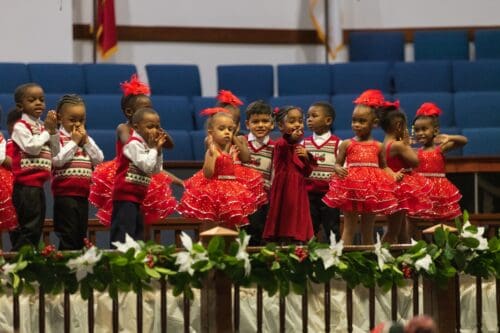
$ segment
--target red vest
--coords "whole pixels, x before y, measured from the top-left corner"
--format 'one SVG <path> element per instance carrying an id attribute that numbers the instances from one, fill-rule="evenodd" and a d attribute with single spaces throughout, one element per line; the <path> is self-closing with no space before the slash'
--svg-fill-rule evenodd
<path id="1" fill-rule="evenodd" d="M 151 179 L 150 175 L 145 173 L 134 165 L 133 162 L 122 153 L 117 156 L 117 168 L 113 192 L 113 201 L 126 201 L 142 203 L 146 195 Z M 131 137 L 126 144 L 130 143 L 133 139 L 140 142 L 142 141 L 135 137 Z"/>
<path id="2" fill-rule="evenodd" d="M 89 155 L 80 147 L 78 147 L 76 152 L 72 159 L 61 167 L 55 168 L 52 173 L 52 189 L 54 196 L 69 196 L 88 197 L 92 172 L 92 165 Z M 62 146 L 64 146 L 71 141 L 71 138 L 60 132 L 60 141 Z"/>
<path id="3" fill-rule="evenodd" d="M 304 145 L 307 151 L 313 155 L 317 163 L 317 166 L 313 168 L 313 172 L 306 179 L 306 187 L 307 191 L 321 193 L 326 193 L 328 190 L 328 186 L 329 180 L 333 172 L 337 154 L 338 146 L 340 139 L 336 136 L 332 134 L 329 139 L 325 141 L 322 145 L 317 145 L 314 141 L 312 135 L 304 140 Z"/>
<path id="4" fill-rule="evenodd" d="M 272 165 L 273 154 L 274 146 L 274 142 L 269 138 L 268 144 L 260 147 L 261 148 L 255 148 L 251 141 L 247 141 L 250 154 L 250 161 L 243 164 L 246 166 L 254 169 L 260 172 L 264 179 L 264 185 L 266 190 L 269 190 L 271 185 Z"/>
<path id="5" fill-rule="evenodd" d="M 50 178 L 52 162 L 52 153 L 48 143 L 44 144 L 38 155 L 30 155 L 25 152 L 13 141 L 12 170 L 14 177 L 14 183 L 21 184 L 26 186 L 43 187 L 43 184 Z M 44 130 L 43 126 L 39 129 L 31 125 L 22 119 L 17 122 L 24 124 L 30 131 L 34 135 L 40 135 Z"/>

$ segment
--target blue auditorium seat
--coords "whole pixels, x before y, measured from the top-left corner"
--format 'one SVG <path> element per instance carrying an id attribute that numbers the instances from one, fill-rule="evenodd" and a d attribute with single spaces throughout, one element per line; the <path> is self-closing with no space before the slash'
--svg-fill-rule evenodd
<path id="1" fill-rule="evenodd" d="M 259 99 L 267 100 L 274 95 L 274 86 L 273 65 L 218 65 L 217 69 L 218 89 L 231 90 L 236 96 L 245 96 L 249 102 Z"/>
<path id="2" fill-rule="evenodd" d="M 106 129 L 114 131 L 119 124 L 125 122 L 126 119 L 121 110 L 120 102 L 121 100 L 121 95 L 87 95 L 83 96 L 86 107 L 86 127 L 90 129 Z"/>
<path id="3" fill-rule="evenodd" d="M 204 140 L 206 136 L 206 131 L 204 130 L 196 130 L 190 132 L 191 139 L 193 151 L 194 160 L 196 160 L 200 161 L 204 160 L 206 150 Z"/>
<path id="4" fill-rule="evenodd" d="M 187 97 L 177 96 L 165 96 L 153 95 L 152 100 L 153 108 L 157 111 L 160 116 L 162 127 L 168 130 L 194 130 L 192 110 L 192 105 Z"/>
<path id="5" fill-rule="evenodd" d="M 497 143 L 500 142 L 500 127 L 484 127 L 480 128 L 464 128 L 461 133 L 468 138 L 468 143 L 462 148 L 464 156 L 469 156 L 474 155 L 478 156 L 483 155 L 500 155 L 500 145 Z"/>
<path id="6" fill-rule="evenodd" d="M 116 146 L 115 148 L 117 138 L 115 129 L 88 129 L 88 134 L 96 143 L 103 152 L 105 161 L 112 160 L 116 155 Z"/>
<path id="7" fill-rule="evenodd" d="M 334 64 L 332 67 L 332 94 L 359 94 L 368 89 L 378 89 L 385 93 L 389 93 L 392 91 L 391 82 L 391 63 L 387 62 L 359 62 L 355 63 L 344 63 Z"/>
<path id="8" fill-rule="evenodd" d="M 287 106 L 291 105 L 300 107 L 302 109 L 304 116 L 304 120 L 310 105 L 316 102 L 323 101 L 329 102 L 330 96 L 325 94 L 326 95 L 313 95 L 291 96 L 284 96 L 274 97 L 269 100 L 269 102 L 272 108 L 279 107 Z"/>
<path id="9" fill-rule="evenodd" d="M 411 124 L 419 107 L 426 102 L 434 102 L 443 112 L 439 119 L 441 127 L 451 127 L 455 126 L 453 100 L 453 93 L 435 92 L 433 93 L 402 93 L 394 95 L 394 99 L 400 99 L 401 107 L 405 112 L 407 116 L 409 125 Z"/>
<path id="10" fill-rule="evenodd" d="M 467 31 L 418 31 L 414 33 L 414 47 L 415 59 L 416 61 L 425 60 L 450 60 L 469 59 L 469 48 Z"/>
<path id="11" fill-rule="evenodd" d="M 456 92 L 465 91 L 500 91 L 500 60 L 479 60 L 474 62 L 464 61 L 455 61 L 453 64 L 453 79 L 454 89 Z"/>
<path id="12" fill-rule="evenodd" d="M 32 81 L 40 84 L 43 88 L 45 93 L 58 93 L 62 94 L 69 93 L 83 94 L 86 92 L 84 75 L 82 66 L 78 64 L 64 63 L 30 63 L 28 67 Z"/>
<path id="13" fill-rule="evenodd" d="M 401 62 L 395 63 L 393 69 L 395 92 L 399 93 L 414 92 L 452 92 L 452 67 L 450 61 L 422 61 L 418 62 Z"/>
<path id="14" fill-rule="evenodd" d="M 132 74 L 137 72 L 135 65 L 129 64 L 85 64 L 83 67 L 86 85 L 86 90 L 88 94 L 122 94 L 122 91 L 120 87 L 120 83 L 129 80 Z"/>
<path id="15" fill-rule="evenodd" d="M 199 70 L 197 65 L 164 64 L 150 64 L 145 66 L 147 73 L 150 86 L 153 95 L 186 96 L 201 96 L 201 87 Z"/>
<path id="16" fill-rule="evenodd" d="M 48 95 L 46 92 L 45 97 L 46 111 L 52 110 L 56 110 L 57 105 L 60 99 L 63 95 L 61 94 L 49 93 Z M 46 113 L 41 117 L 44 118 L 45 118 Z"/>
<path id="17" fill-rule="evenodd" d="M 335 121 L 333 125 L 334 129 L 339 130 L 350 130 L 351 126 L 352 114 L 355 106 L 353 102 L 358 95 L 354 94 L 343 94 L 341 95 L 335 95 L 331 97 L 331 102 L 336 112 L 336 117 Z"/>
<path id="18" fill-rule="evenodd" d="M 193 154 L 192 143 L 189 131 L 183 130 L 168 130 L 169 135 L 171 136 L 174 142 L 174 149 L 164 150 L 163 152 L 165 160 L 193 160 Z"/>
<path id="19" fill-rule="evenodd" d="M 351 32 L 349 35 L 349 61 L 404 61 L 404 36 L 403 32 Z"/>
<path id="20" fill-rule="evenodd" d="M 329 95 L 331 91 L 331 73 L 330 66 L 326 64 L 283 64 L 277 66 L 278 84 L 278 96 L 299 95 Z"/>
<path id="21" fill-rule="evenodd" d="M 500 29 L 487 29 L 485 30 L 476 30 L 475 35 L 475 42 L 474 40 L 475 48 L 475 58 L 479 60 L 482 59 L 500 59 Z"/>
<path id="22" fill-rule="evenodd" d="M 500 127 L 500 92 L 460 92 L 454 94 L 454 99 L 455 117 L 457 126 L 463 129 L 468 128 L 495 127 Z"/>
<path id="23" fill-rule="evenodd" d="M 13 94 L 16 87 L 22 84 L 27 83 L 31 81 L 27 65 L 22 63 L 0 63 L 0 93 L 4 93 Z"/>
<path id="24" fill-rule="evenodd" d="M 0 94 L 0 106 L 1 110 L 0 129 L 5 130 L 6 130 L 6 118 L 9 111 L 14 107 L 15 107 L 14 98 L 12 94 L 2 94 L 4 93 Z"/>

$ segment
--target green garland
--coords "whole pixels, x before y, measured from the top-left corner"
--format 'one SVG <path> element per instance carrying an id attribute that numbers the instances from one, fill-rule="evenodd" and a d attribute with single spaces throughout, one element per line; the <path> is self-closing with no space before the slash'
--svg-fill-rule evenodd
<path id="1" fill-rule="evenodd" d="M 388 250 L 389 246 L 378 241 L 372 251 L 343 252 L 342 242 L 337 243 L 333 234 L 330 244 L 320 243 L 313 240 L 304 246 L 279 247 L 271 243 L 254 253 L 248 253 L 246 249 L 249 238 L 242 230 L 237 239 L 227 246 L 221 237 L 213 237 L 206 248 L 200 243 L 193 244 L 190 237 L 183 233 L 181 237 L 184 249 L 178 253 L 173 245 L 165 246 L 149 242 L 134 241 L 128 237 L 125 243 L 116 243 L 117 251 L 104 251 L 87 242 L 83 251 L 58 252 L 53 245 L 34 247 L 24 246 L 12 261 L 8 262 L 0 256 L 0 291 L 12 290 L 14 294 L 34 292 L 38 285 L 47 293 L 56 294 L 66 290 L 73 294 L 79 291 L 84 299 L 88 298 L 92 290 L 107 291 L 112 298 L 116 298 L 119 292 L 137 291 L 143 289 L 151 289 L 152 280 L 166 279 L 172 287 L 174 295 L 184 294 L 193 298 L 192 288 L 201 288 L 208 271 L 215 269 L 224 272 L 234 283 L 242 286 L 259 285 L 271 295 L 278 293 L 286 295 L 292 291 L 299 294 L 303 293 L 308 281 L 323 283 L 333 279 L 343 279 L 351 289 L 361 284 L 366 287 L 378 286 L 387 291 L 393 285 L 402 285 L 406 279 L 421 275 L 443 284 L 458 272 L 484 278 L 500 277 L 500 241 L 498 235 L 488 241 L 483 237 L 484 229 L 472 226 L 467 222 L 463 225 L 458 218 L 456 224 L 458 231 L 454 234 L 440 227 L 436 231 L 432 245 L 420 240 L 395 258 Z M 462 221 L 469 221 L 465 211 Z"/>

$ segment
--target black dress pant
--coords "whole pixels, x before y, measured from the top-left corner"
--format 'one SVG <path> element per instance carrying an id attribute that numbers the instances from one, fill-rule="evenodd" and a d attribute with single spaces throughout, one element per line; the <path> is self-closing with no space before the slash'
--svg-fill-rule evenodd
<path id="1" fill-rule="evenodd" d="M 87 235 L 88 221 L 88 211 L 89 207 L 88 198 L 84 197 L 70 196 L 54 196 L 54 226 L 55 232 L 59 239 L 59 250 L 78 250 L 83 248 L 84 244 L 84 239 Z"/>
<path id="2" fill-rule="evenodd" d="M 324 235 L 326 239 L 322 241 L 330 242 L 329 241 L 330 232 L 334 232 L 338 240 L 340 237 L 339 229 L 340 223 L 340 210 L 336 208 L 332 208 L 326 205 L 322 200 L 324 193 L 309 192 L 308 194 L 310 206 L 310 212 L 313 224 L 314 232 L 316 236 L 320 230 L 321 226 L 323 226 Z"/>
<path id="3" fill-rule="evenodd" d="M 144 236 L 144 229 L 142 212 L 140 210 L 140 204 L 135 202 L 125 201 L 113 201 L 113 208 L 111 220 L 110 242 L 116 242 L 114 241 L 125 242 L 125 235 L 127 234 L 136 240 L 143 240 Z"/>
<path id="4" fill-rule="evenodd" d="M 262 245 L 262 237 L 269 207 L 269 203 L 261 206 L 258 210 L 251 215 L 248 216 L 249 221 L 249 225 L 245 227 L 245 231 L 251 236 L 249 243 L 249 245 L 253 246 L 257 246 Z"/>

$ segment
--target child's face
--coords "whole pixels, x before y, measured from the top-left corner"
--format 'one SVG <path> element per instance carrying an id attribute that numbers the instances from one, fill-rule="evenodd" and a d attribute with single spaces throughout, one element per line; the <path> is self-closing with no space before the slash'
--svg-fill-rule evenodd
<path id="1" fill-rule="evenodd" d="M 258 139 L 262 139 L 266 137 L 274 127 L 274 123 L 271 116 L 268 114 L 254 114 L 250 116 L 250 119 L 246 120 L 246 126 L 249 131 Z"/>
<path id="2" fill-rule="evenodd" d="M 234 132 L 236 130 L 236 126 L 233 119 L 230 117 L 223 116 L 219 116 L 214 119 L 211 128 L 208 129 L 208 134 L 212 135 L 213 140 L 219 147 L 224 147 L 231 143 Z"/>
<path id="3" fill-rule="evenodd" d="M 28 88 L 27 88 L 23 98 L 21 102 L 17 104 L 17 107 L 24 113 L 30 116 L 39 119 L 45 110 L 45 101 L 44 92 L 42 88 L 38 86 L 33 86 Z"/>
<path id="4" fill-rule="evenodd" d="M 129 107 L 124 110 L 125 115 L 129 121 L 132 117 L 136 111 L 142 108 L 152 108 L 152 103 L 150 97 L 145 95 L 141 95 L 136 97 L 135 102 Z"/>
<path id="5" fill-rule="evenodd" d="M 74 129 L 78 129 L 83 128 L 85 124 L 85 120 L 86 116 L 85 107 L 83 104 L 75 105 L 70 104 L 66 104 L 62 108 L 59 121 L 61 126 L 70 134 Z"/>
<path id="6" fill-rule="evenodd" d="M 377 124 L 376 119 L 370 107 L 362 105 L 358 105 L 354 110 L 352 117 L 351 127 L 357 137 L 362 138 L 366 138 L 370 136 L 372 128 Z"/>
<path id="7" fill-rule="evenodd" d="M 279 128 L 282 133 L 291 134 L 293 131 L 298 130 L 303 130 L 304 127 L 303 120 L 302 112 L 298 109 L 293 109 L 289 111 L 288 112 L 288 113 L 284 119 L 279 123 Z"/>
<path id="8" fill-rule="evenodd" d="M 145 113 L 142 119 L 137 123 L 133 126 L 135 131 L 148 143 L 155 139 L 159 134 L 161 130 L 160 119 L 157 114 L 149 113 Z"/>
<path id="9" fill-rule="evenodd" d="M 307 125 L 310 130 L 319 135 L 324 133 L 328 131 L 332 124 L 332 118 L 326 115 L 325 111 L 321 107 L 313 106 L 308 109 L 307 115 Z"/>
<path id="10" fill-rule="evenodd" d="M 419 118 L 415 121 L 413 129 L 417 142 L 425 146 L 432 145 L 434 137 L 439 133 L 439 129 L 435 127 L 431 118 L 423 117 L 424 118 Z"/>

